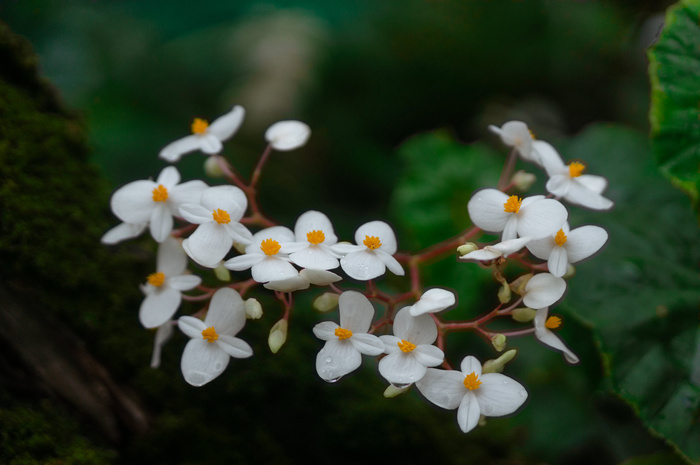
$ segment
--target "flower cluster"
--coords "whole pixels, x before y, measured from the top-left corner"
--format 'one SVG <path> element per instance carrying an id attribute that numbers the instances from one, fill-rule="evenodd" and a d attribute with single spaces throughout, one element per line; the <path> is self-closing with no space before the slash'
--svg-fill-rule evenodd
<path id="1" fill-rule="evenodd" d="M 268 143 L 249 181 L 240 178 L 222 155 L 223 143 L 237 133 L 246 112 L 237 105 L 231 111 L 210 123 L 197 117 L 191 124 L 192 134 L 164 146 L 159 157 L 173 163 L 186 154 L 198 150 L 207 155 L 208 172 L 219 171 L 231 184 L 211 186 L 200 180 L 182 182 L 175 166 L 166 166 L 155 180 L 136 180 L 116 190 L 111 199 L 112 212 L 122 222 L 104 234 L 102 242 L 110 245 L 138 236 L 148 229 L 158 246 L 155 271 L 146 277 L 139 317 L 144 328 L 157 328 L 151 367 L 158 367 L 163 346 L 171 337 L 175 325 L 190 339 L 182 353 L 181 370 L 186 383 L 199 387 L 221 376 L 231 359 L 252 357 L 252 347 L 238 336 L 248 319 L 258 320 L 263 308 L 248 292 L 272 292 L 282 307 L 282 317 L 270 328 L 268 344 L 275 354 L 286 342 L 295 293 L 316 285 L 325 289 L 313 304 L 319 312 L 338 308 L 339 321 L 322 321 L 313 328 L 313 334 L 324 343 L 315 358 L 318 377 L 332 383 L 358 369 L 366 358 L 376 360 L 378 372 L 387 382 L 386 398 L 416 388 L 429 402 L 446 409 L 457 409 L 457 423 L 464 433 L 476 427 L 482 418 L 510 415 L 522 407 L 529 394 L 520 383 L 501 373 L 516 351 L 505 351 L 507 338 L 531 335 L 547 346 L 562 353 L 567 363 L 578 363 L 579 359 L 555 332 L 562 318 L 548 313 L 564 296 L 574 265 L 592 256 L 607 243 L 608 233 L 600 226 L 586 225 L 571 229 L 565 202 L 591 209 L 607 210 L 613 203 L 602 195 L 607 183 L 603 177 L 583 174 L 586 165 L 577 160 L 566 165 L 551 144 L 534 139 L 524 122 L 513 121 L 492 129 L 512 150 L 497 187 L 475 191 L 465 208 L 474 226 L 415 254 L 400 253 L 393 227 L 381 220 L 367 221 L 356 229 L 353 242 L 339 240 L 330 217 L 317 210 L 301 212 L 292 229 L 268 219 L 258 204 L 257 185 L 272 151 L 291 151 L 306 145 L 311 129 L 299 120 L 274 123 L 264 134 Z M 474 320 L 446 321 L 443 314 L 458 306 L 458 293 L 441 287 L 421 288 L 421 265 L 442 258 L 454 257 L 455 249 L 461 262 L 476 262 L 490 269 L 500 285 L 497 306 Z M 444 339 L 449 332 L 473 332 L 490 342 L 501 355 L 482 364 L 470 354 L 463 357 L 458 370 L 452 368 Z M 547 172 L 546 195 L 520 196 L 508 193 L 516 184 L 512 171 L 517 155 Z M 375 281 L 388 271 L 397 276 L 408 274 L 408 286 L 398 292 L 379 288 Z M 487 329 L 486 324 L 497 318 L 509 318 L 528 327 L 504 332 Z M 225 283 L 218 287 L 205 286 L 203 278 L 188 271 L 188 259 Z M 498 243 L 478 245 L 469 241 L 483 231 L 501 236 Z M 526 271 L 515 279 L 504 276 L 505 264 L 511 259 Z M 183 301 L 200 306 L 197 312 L 174 319 Z M 231 283 L 231 271 L 250 276 Z M 349 279 L 349 288 L 339 284 Z"/>

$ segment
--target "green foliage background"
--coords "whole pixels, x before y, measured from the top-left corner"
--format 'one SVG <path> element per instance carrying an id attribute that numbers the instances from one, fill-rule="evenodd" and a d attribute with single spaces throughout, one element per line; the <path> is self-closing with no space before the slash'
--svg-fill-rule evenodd
<path id="1" fill-rule="evenodd" d="M 584 362 L 569 368 L 560 356 L 525 338 L 508 341 L 521 352 L 508 371 L 530 389 L 530 403 L 516 417 L 494 420 L 466 436 L 458 432 L 453 413 L 434 409 L 413 394 L 386 401 L 372 365 L 332 386 L 317 380 L 312 363 L 320 344 L 309 334 L 313 323 L 326 318 L 308 310 L 313 292 L 299 298 L 288 344 L 274 357 L 266 348 L 266 332 L 282 312 L 272 301 L 264 301 L 265 318 L 246 327 L 243 337 L 254 345 L 255 358 L 233 363 L 222 377 L 204 388 L 193 389 L 179 379 L 179 358 L 185 338 L 179 335 L 166 346 L 161 370 L 149 370 L 151 335 L 137 328 L 139 274 L 126 272 L 150 270 L 153 247 L 145 240 L 98 253 L 75 280 L 94 286 L 87 300 L 115 286 L 106 312 L 56 301 L 53 309 L 82 333 L 118 380 L 138 392 L 154 419 L 150 434 L 131 438 L 117 450 L 68 421 L 69 434 L 51 439 L 63 463 L 84 463 L 74 449 L 84 447 L 96 463 L 327 463 L 354 463 L 374 457 L 441 463 L 669 464 L 700 461 L 698 292 L 698 227 L 688 200 L 661 177 L 655 164 L 692 194 L 698 152 L 678 160 L 679 148 L 695 145 L 697 132 L 676 114 L 697 118 L 697 91 L 679 78 L 699 75 L 685 63 L 696 64 L 697 2 L 683 2 L 651 56 L 654 73 L 653 146 L 647 137 L 650 94 L 645 48 L 653 41 L 666 2 L 490 2 L 484 1 L 320 2 L 211 2 L 199 7 L 183 0 L 160 2 L 129 1 L 1 3 L 0 17 L 35 46 L 44 72 L 87 125 L 92 160 L 112 189 L 132 180 L 156 175 L 163 165 L 155 155 L 164 144 L 185 134 L 193 115 L 211 119 L 239 102 L 247 108 L 246 123 L 224 150 L 241 173 L 248 173 L 262 150 L 264 128 L 285 118 L 308 121 L 314 133 L 306 148 L 273 157 L 262 183 L 262 206 L 273 217 L 289 226 L 306 209 L 321 209 L 331 217 L 341 238 L 349 238 L 358 225 L 373 219 L 389 219 L 398 231 L 400 249 L 413 251 L 459 232 L 469 221 L 465 205 L 474 189 L 495 185 L 506 151 L 485 126 L 513 119 L 526 120 L 537 136 L 559 147 L 564 158 L 586 160 L 591 173 L 607 175 L 615 208 L 610 214 L 571 209 L 571 224 L 603 224 L 612 238 L 603 253 L 579 266 L 564 303 L 555 310 L 565 318 L 562 335 Z M 473 318 L 495 301 L 495 287 L 487 271 L 448 259 L 426 268 L 426 285 L 448 286 L 460 292 L 455 317 Z M 64 423 L 39 403 L 26 404 L 8 395 L 2 398 L 1 430 L 12 432 L 27 414 L 49 426 Z M 82 238 L 95 244 L 108 214 L 108 193 L 101 181 L 86 188 L 101 219 Z M 476 337 L 449 339 L 453 362 L 469 352 L 488 359 L 494 350 Z M 42 162 L 24 159 L 3 167 L 3 189 Z M 177 165 L 187 177 L 202 177 L 202 157 L 193 153 Z M 34 252 L 17 249 L 26 259 L 13 258 L 13 271 L 26 273 Z M 89 181 L 67 172 L 52 180 L 63 185 Z M 81 262 L 79 257 L 48 254 L 58 264 Z M 693 40 L 683 51 L 671 44 L 672 37 Z M 21 238 L 30 222 L 14 218 Z M 680 53 L 695 54 L 694 61 L 673 59 Z M 382 286 L 401 287 L 400 279 L 387 279 Z M 37 436 L 53 428 L 36 424 Z M 4 440 L 0 454 L 11 451 Z"/>

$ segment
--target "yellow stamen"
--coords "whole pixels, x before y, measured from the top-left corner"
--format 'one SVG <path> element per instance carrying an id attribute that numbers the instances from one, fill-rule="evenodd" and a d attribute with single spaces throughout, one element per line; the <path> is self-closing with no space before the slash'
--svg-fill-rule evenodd
<path id="1" fill-rule="evenodd" d="M 529 132 L 532 139 L 535 140 L 536 140 L 536 137 L 533 131 L 529 129 L 528 128 L 528 132 Z"/>
<path id="2" fill-rule="evenodd" d="M 408 341 L 402 339 L 400 343 L 399 341 L 397 344 L 401 351 L 405 353 L 408 353 L 412 351 L 416 348 L 416 345 Z"/>
<path id="3" fill-rule="evenodd" d="M 465 378 L 463 382 L 465 387 L 470 390 L 475 390 L 479 388 L 482 383 L 479 379 L 478 374 L 477 376 L 475 372 L 473 372 L 468 375 Z"/>
<path id="4" fill-rule="evenodd" d="M 572 162 L 567 166 L 569 167 L 569 171 L 570 177 L 577 177 L 581 175 L 585 169 L 586 167 L 583 163 L 577 162 Z"/>
<path id="5" fill-rule="evenodd" d="M 375 250 L 379 248 L 382 245 L 379 238 L 374 236 L 370 236 L 366 235 L 364 240 L 363 243 L 365 246 L 371 250 Z"/>
<path id="6" fill-rule="evenodd" d="M 216 332 L 214 327 L 212 326 L 202 331 L 202 335 L 204 340 L 207 340 L 207 342 L 212 343 L 217 340 L 219 336 Z"/>
<path id="7" fill-rule="evenodd" d="M 157 187 L 152 190 L 152 198 L 154 202 L 165 202 L 168 198 L 168 191 L 166 187 L 161 184 L 160 183 Z"/>
<path id="8" fill-rule="evenodd" d="M 209 124 L 206 120 L 199 118 L 194 118 L 194 120 L 191 126 L 192 133 L 195 134 L 204 134 L 207 130 Z"/>
<path id="9" fill-rule="evenodd" d="M 261 242 L 260 248 L 266 255 L 271 256 L 277 254 L 282 246 L 278 242 L 272 239 L 266 239 Z"/>
<path id="10" fill-rule="evenodd" d="M 561 247 L 562 246 L 567 242 L 567 237 L 563 231 L 563 229 L 561 229 L 556 233 L 555 237 L 555 241 L 556 245 Z"/>
<path id="11" fill-rule="evenodd" d="M 504 211 L 510 213 L 518 213 L 522 203 L 522 199 L 515 195 L 511 195 L 508 199 L 504 204 Z"/>
<path id="12" fill-rule="evenodd" d="M 340 340 L 344 340 L 350 338 L 353 334 L 351 330 L 345 329 L 339 327 L 335 329 L 335 334 L 339 339 Z"/>
<path id="13" fill-rule="evenodd" d="M 551 316 L 546 320 L 545 325 L 545 327 L 549 329 L 554 329 L 558 328 L 561 324 L 561 318 L 556 316 Z"/>
<path id="14" fill-rule="evenodd" d="M 227 224 L 231 221 L 229 215 L 226 211 L 219 209 L 213 211 L 213 218 L 217 223 L 222 224 Z"/>
<path id="15" fill-rule="evenodd" d="M 314 230 L 307 233 L 307 239 L 309 243 L 316 245 L 324 242 L 325 240 L 325 236 L 322 230 Z"/>
<path id="16" fill-rule="evenodd" d="M 156 272 L 156 273 L 149 274 L 147 278 L 148 284 L 149 284 L 153 286 L 158 287 L 164 284 L 165 278 L 165 277 L 164 273 L 160 272 Z"/>

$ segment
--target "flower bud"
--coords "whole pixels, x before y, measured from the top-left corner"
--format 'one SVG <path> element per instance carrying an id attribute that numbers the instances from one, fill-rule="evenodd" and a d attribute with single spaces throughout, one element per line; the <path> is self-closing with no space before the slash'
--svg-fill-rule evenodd
<path id="1" fill-rule="evenodd" d="M 512 291 L 519 295 L 525 295 L 525 288 L 529 280 L 533 277 L 533 273 L 529 273 L 524 275 L 520 276 L 510 283 L 510 287 Z"/>
<path id="2" fill-rule="evenodd" d="M 576 275 L 576 269 L 573 265 L 569 264 L 567 270 L 562 278 L 566 280 L 568 280 L 572 278 Z"/>
<path id="3" fill-rule="evenodd" d="M 503 371 L 505 364 L 513 359 L 517 353 L 517 349 L 511 349 L 501 354 L 497 359 L 493 360 L 488 360 L 483 364 L 482 369 L 482 373 L 499 373 Z"/>
<path id="4" fill-rule="evenodd" d="M 509 284 L 505 281 L 503 281 L 502 286 L 499 288 L 498 295 L 499 302 L 503 304 L 508 303 L 511 299 L 511 290 Z"/>
<path id="5" fill-rule="evenodd" d="M 386 398 L 391 398 L 395 397 L 404 393 L 410 389 L 410 385 L 406 386 L 402 388 L 399 388 L 391 384 L 384 390 L 383 396 Z"/>
<path id="6" fill-rule="evenodd" d="M 472 242 L 468 242 L 457 248 L 457 251 L 460 256 L 462 256 L 472 252 L 478 250 L 478 246 Z"/>
<path id="7" fill-rule="evenodd" d="M 334 309 L 338 306 L 339 295 L 337 293 L 327 292 L 320 295 L 314 300 L 312 305 L 317 311 L 325 313 L 330 311 Z"/>
<path id="8" fill-rule="evenodd" d="M 241 254 L 245 254 L 245 252 L 246 244 L 235 242 L 234 240 L 233 247 L 237 252 Z"/>
<path id="9" fill-rule="evenodd" d="M 526 172 L 522 170 L 519 170 L 512 176 L 511 181 L 517 190 L 524 192 L 528 191 L 536 181 L 536 174 Z"/>
<path id="10" fill-rule="evenodd" d="M 502 352 L 504 350 L 506 346 L 507 338 L 505 335 L 501 334 L 494 334 L 491 338 L 491 342 L 494 347 L 498 352 Z"/>
<path id="11" fill-rule="evenodd" d="M 253 298 L 250 298 L 245 301 L 245 310 L 246 318 L 251 319 L 257 319 L 261 318 L 263 314 L 263 310 L 261 305 L 257 299 Z"/>
<path id="12" fill-rule="evenodd" d="M 214 269 L 214 273 L 217 279 L 221 280 L 219 281 L 229 282 L 231 279 L 230 271 L 228 269 L 224 267 L 223 261 L 221 261 L 219 265 Z"/>
<path id="13" fill-rule="evenodd" d="M 218 161 L 215 156 L 208 156 L 204 164 L 204 170 L 207 175 L 212 178 L 224 178 L 224 172 L 221 168 Z"/>
<path id="14" fill-rule="evenodd" d="M 524 307 L 520 307 L 513 310 L 511 316 L 514 320 L 522 323 L 526 323 L 531 321 L 535 318 L 536 314 L 536 310 Z"/>
<path id="15" fill-rule="evenodd" d="M 277 353 L 286 341 L 287 336 L 288 324 L 287 320 L 284 319 L 280 320 L 271 328 L 268 339 L 268 344 L 272 353 Z"/>

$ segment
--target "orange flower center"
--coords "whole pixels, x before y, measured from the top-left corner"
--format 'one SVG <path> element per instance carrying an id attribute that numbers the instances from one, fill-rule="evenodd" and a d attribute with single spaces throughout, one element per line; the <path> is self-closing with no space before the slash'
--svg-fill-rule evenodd
<path id="1" fill-rule="evenodd" d="M 570 177 L 577 177 L 581 175 L 584 171 L 586 167 L 583 163 L 577 162 L 573 162 L 568 165 Z"/>
<path id="2" fill-rule="evenodd" d="M 522 199 L 515 195 L 511 195 L 504 204 L 504 211 L 510 213 L 518 213 L 522 203 Z"/>
<path id="3" fill-rule="evenodd" d="M 345 329 L 339 327 L 335 329 L 335 334 L 339 339 L 340 340 L 344 340 L 350 338 L 353 334 L 351 330 Z"/>
<path id="4" fill-rule="evenodd" d="M 556 245 L 561 247 L 562 246 L 567 242 L 567 237 L 563 231 L 563 229 L 561 229 L 556 233 L 555 237 L 555 241 Z"/>
<path id="5" fill-rule="evenodd" d="M 199 118 L 194 118 L 191 128 L 193 134 L 198 134 L 200 135 L 205 133 L 206 132 L 209 125 L 207 121 L 203 119 Z"/>
<path id="6" fill-rule="evenodd" d="M 213 219 L 219 224 L 227 224 L 231 222 L 229 214 L 225 211 L 220 209 L 217 209 L 213 211 Z"/>
<path id="7" fill-rule="evenodd" d="M 324 242 L 325 240 L 325 236 L 322 230 L 314 230 L 307 233 L 307 239 L 309 243 L 316 245 Z"/>
<path id="8" fill-rule="evenodd" d="M 270 238 L 262 241 L 260 248 L 266 255 L 271 256 L 277 254 L 282 246 L 278 242 Z"/>
<path id="9" fill-rule="evenodd" d="M 379 248 L 382 245 L 379 238 L 374 236 L 368 236 L 366 235 L 364 240 L 363 243 L 365 246 L 371 250 L 375 250 Z"/>
<path id="10" fill-rule="evenodd" d="M 463 382 L 465 387 L 470 390 L 475 390 L 479 388 L 482 383 L 479 379 L 478 374 L 477 376 L 475 372 L 471 373 L 465 377 L 464 382 Z"/>
<path id="11" fill-rule="evenodd" d="M 161 184 L 160 184 L 152 190 L 152 198 L 154 202 L 165 202 L 168 198 L 168 191 L 166 187 Z"/>
<path id="12" fill-rule="evenodd" d="M 204 340 L 207 340 L 207 342 L 212 343 L 217 340 L 219 336 L 216 332 L 214 327 L 212 326 L 202 331 L 202 335 Z"/>
<path id="13" fill-rule="evenodd" d="M 153 285 L 151 286 L 159 287 L 164 284 L 165 278 L 165 277 L 164 273 L 160 272 L 150 274 L 147 278 L 148 284 Z"/>
<path id="14" fill-rule="evenodd" d="M 401 341 L 397 343 L 398 346 L 402 352 L 407 353 L 411 352 L 412 351 L 416 348 L 416 345 L 408 341 L 402 339 Z"/>
<path id="15" fill-rule="evenodd" d="M 561 318 L 556 316 L 551 316 L 546 320 L 545 325 L 545 327 L 549 329 L 554 329 L 558 328 L 561 324 Z"/>

